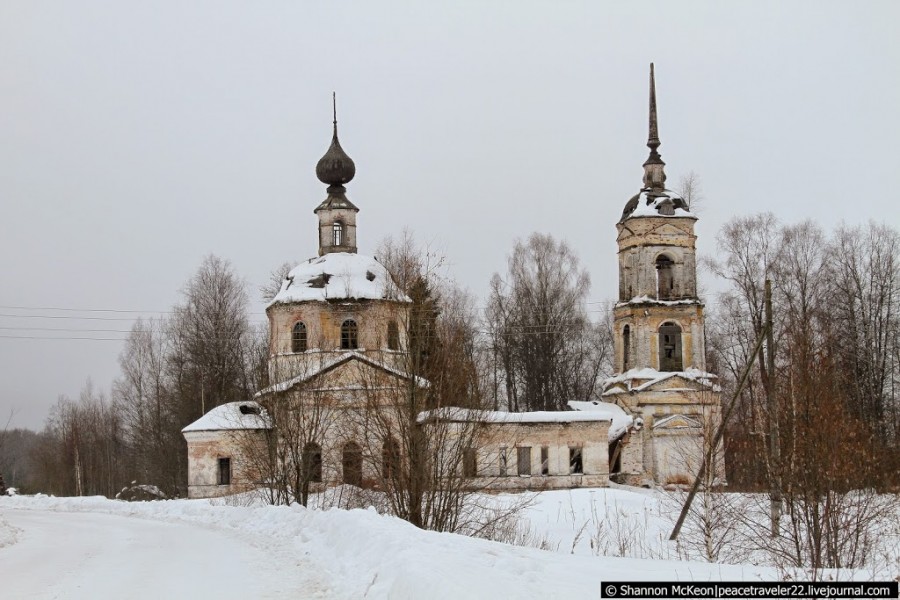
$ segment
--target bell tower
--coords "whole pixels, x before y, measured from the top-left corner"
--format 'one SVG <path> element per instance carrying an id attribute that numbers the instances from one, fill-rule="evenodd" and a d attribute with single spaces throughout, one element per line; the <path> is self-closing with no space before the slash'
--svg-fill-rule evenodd
<path id="1" fill-rule="evenodd" d="M 632 369 L 652 369 L 663 372 L 677 372 L 692 369 L 704 370 L 703 304 L 697 296 L 694 224 L 697 219 L 678 195 L 664 187 L 666 179 L 665 165 L 658 151 L 659 145 L 654 69 L 651 63 L 650 85 L 649 135 L 647 145 L 651 152 L 644 164 L 643 189 L 629 200 L 617 225 L 618 234 L 619 292 L 615 310 L 616 372 L 624 373 Z"/>
<path id="2" fill-rule="evenodd" d="M 720 416 L 720 397 L 715 375 L 705 372 L 704 306 L 697 294 L 697 284 L 694 228 L 697 218 L 678 194 L 665 188 L 665 164 L 660 154 L 654 67 L 650 65 L 649 132 L 647 145 L 651 152 L 644 163 L 643 187 L 627 202 L 617 226 L 619 293 L 614 312 L 615 375 L 604 382 L 603 399 L 617 404 L 635 417 L 641 428 L 622 448 L 622 471 L 614 474 L 619 481 L 635 484 L 684 484 L 693 481 Z M 724 460 L 718 460 L 712 471 L 719 480 L 724 479 Z"/>

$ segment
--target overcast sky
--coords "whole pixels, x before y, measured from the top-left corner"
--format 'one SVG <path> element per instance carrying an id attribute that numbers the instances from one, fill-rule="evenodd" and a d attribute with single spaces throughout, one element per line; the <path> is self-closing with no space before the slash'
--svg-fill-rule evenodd
<path id="1" fill-rule="evenodd" d="M 230 259 L 253 291 L 255 321 L 265 319 L 256 289 L 280 263 L 316 254 L 315 207 L 326 195 L 313 169 L 330 142 L 332 89 L 337 91 L 341 143 L 358 167 L 347 194 L 359 208 L 359 252 L 372 253 L 379 239 L 407 228 L 446 254 L 455 277 L 483 301 L 491 273 L 502 270 L 514 240 L 537 230 L 568 240 L 592 274 L 592 302 L 616 294 L 615 224 L 626 201 L 640 188 L 646 150 L 648 64 L 655 60 L 663 157 L 671 184 L 692 170 L 702 177 L 705 200 L 698 225 L 700 254 L 714 253 L 716 231 L 732 216 L 770 210 L 786 223 L 812 217 L 828 229 L 842 221 L 858 225 L 872 219 L 900 228 L 897 185 L 900 130 L 900 48 L 894 32 L 900 15 L 898 2 L 456 2 L 164 2 L 0 0 L 0 427 L 15 408 L 14 426 L 39 428 L 60 393 L 76 397 L 87 376 L 105 390 L 116 375 L 124 333 L 57 330 L 127 329 L 140 312 L 78 312 L 71 310 L 168 311 L 206 254 Z M 115 340 L 22 339 L 86 337 Z"/>

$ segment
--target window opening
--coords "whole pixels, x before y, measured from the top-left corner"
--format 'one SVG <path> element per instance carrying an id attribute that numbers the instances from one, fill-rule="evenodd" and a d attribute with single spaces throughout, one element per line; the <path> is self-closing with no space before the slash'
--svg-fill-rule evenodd
<path id="1" fill-rule="evenodd" d="M 541 475 L 545 476 L 549 474 L 549 447 L 541 447 Z"/>
<path id="2" fill-rule="evenodd" d="M 292 327 L 292 352 L 297 353 L 307 351 L 307 329 L 304 323 L 299 321 Z"/>
<path id="3" fill-rule="evenodd" d="M 472 478 L 477 476 L 477 456 L 475 448 L 467 448 L 464 450 L 463 461 L 463 476 L 467 478 Z"/>
<path id="4" fill-rule="evenodd" d="M 341 349 L 358 349 L 358 327 L 356 322 L 351 319 L 346 319 L 341 326 Z"/>
<path id="5" fill-rule="evenodd" d="M 391 438 L 384 443 L 382 454 L 383 472 L 384 479 L 389 480 L 399 477 L 400 469 L 400 452 L 398 443 L 395 439 Z"/>
<path id="6" fill-rule="evenodd" d="M 578 447 L 569 448 L 570 460 L 570 473 L 575 474 L 583 474 L 583 469 L 582 448 Z"/>
<path id="7" fill-rule="evenodd" d="M 682 343 L 681 336 L 682 330 L 676 323 L 668 322 L 662 325 L 659 330 L 659 371 L 681 371 L 683 367 L 682 360 Z"/>
<path id="8" fill-rule="evenodd" d="M 630 358 L 631 334 L 629 325 L 625 325 L 623 332 L 623 372 L 630 370 Z"/>
<path id="9" fill-rule="evenodd" d="M 322 454 L 321 447 L 317 444 L 313 442 L 309 442 L 303 447 L 302 460 L 302 468 L 301 475 L 306 482 L 318 483 L 322 482 Z"/>
<path id="10" fill-rule="evenodd" d="M 504 477 L 508 475 L 508 449 L 505 447 L 501 447 L 499 455 L 499 476 Z"/>
<path id="11" fill-rule="evenodd" d="M 517 465 L 518 475 L 523 476 L 531 476 L 531 447 L 517 447 Z"/>
<path id="12" fill-rule="evenodd" d="M 360 446 L 354 442 L 348 442 L 343 449 L 342 463 L 343 477 L 343 482 L 347 484 L 358 486 L 362 486 L 362 452 Z"/>
<path id="13" fill-rule="evenodd" d="M 665 299 L 674 297 L 673 261 L 667 255 L 662 255 L 657 258 L 656 262 L 658 291 L 658 299 Z"/>
<path id="14" fill-rule="evenodd" d="M 341 246 L 343 242 L 343 224 L 339 221 L 335 221 L 333 225 L 333 246 Z"/>
<path id="15" fill-rule="evenodd" d="M 391 350 L 399 350 L 400 345 L 399 338 L 399 329 L 396 321 L 391 320 L 393 321 L 389 321 L 387 328 L 387 336 L 388 348 Z"/>
<path id="16" fill-rule="evenodd" d="M 218 485 L 230 485 L 231 481 L 231 459 L 228 457 L 218 459 Z"/>

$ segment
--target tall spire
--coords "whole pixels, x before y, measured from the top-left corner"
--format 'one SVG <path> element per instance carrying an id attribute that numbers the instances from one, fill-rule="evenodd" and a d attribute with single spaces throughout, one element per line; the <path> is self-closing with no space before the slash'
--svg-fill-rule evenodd
<path id="1" fill-rule="evenodd" d="M 661 144 L 658 133 L 658 124 L 654 64 L 650 63 L 649 124 L 649 131 L 647 145 L 650 150 L 650 154 L 644 165 L 644 188 L 659 192 L 664 191 L 666 176 L 664 170 L 665 163 L 658 152 L 658 148 Z"/>

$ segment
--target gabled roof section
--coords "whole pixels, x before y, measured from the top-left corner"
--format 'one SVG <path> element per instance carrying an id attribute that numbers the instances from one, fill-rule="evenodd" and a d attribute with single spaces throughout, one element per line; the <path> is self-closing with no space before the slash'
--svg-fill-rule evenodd
<path id="1" fill-rule="evenodd" d="M 696 369 L 689 369 L 684 371 L 662 372 L 652 369 L 632 369 L 622 374 L 606 379 L 603 384 L 604 389 L 603 396 L 621 393 L 632 393 L 648 391 L 676 391 L 680 390 L 691 391 L 709 389 L 716 392 L 721 390 L 715 382 L 718 376 Z"/>
<path id="2" fill-rule="evenodd" d="M 259 398 L 268 394 L 284 392 L 298 385 L 308 382 L 317 377 L 342 366 L 352 361 L 357 361 L 385 372 L 396 377 L 410 381 L 414 381 L 417 386 L 424 388 L 430 387 L 430 383 L 425 379 L 394 368 L 384 363 L 375 360 L 361 353 L 351 351 L 339 354 L 322 361 L 309 371 L 282 382 L 270 386 L 256 393 L 253 398 Z"/>
<path id="3" fill-rule="evenodd" d="M 213 408 L 200 418 L 182 429 L 182 433 L 191 432 L 229 430 L 263 430 L 272 428 L 269 417 L 264 408 L 254 401 L 244 401 L 224 404 Z"/>

